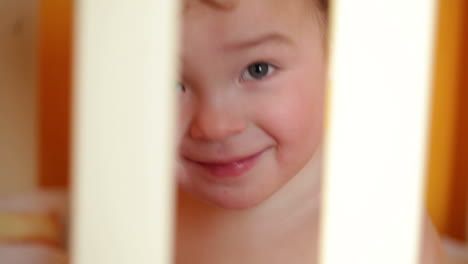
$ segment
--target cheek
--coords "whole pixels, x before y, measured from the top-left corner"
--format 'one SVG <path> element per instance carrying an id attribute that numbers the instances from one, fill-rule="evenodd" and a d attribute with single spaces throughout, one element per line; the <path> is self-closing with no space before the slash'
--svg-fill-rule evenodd
<path id="1" fill-rule="evenodd" d="M 305 144 L 316 138 L 321 131 L 323 119 L 323 98 L 309 87 L 304 87 L 296 86 L 298 92 L 287 96 L 283 96 L 280 103 L 281 107 L 275 113 L 280 124 L 278 124 L 278 131 L 284 136 L 281 138 L 284 143 L 295 144 Z"/>
<path id="2" fill-rule="evenodd" d="M 285 162 L 297 161 L 307 159 L 311 156 L 320 140 L 322 135 L 324 115 L 324 82 L 320 79 L 313 80 L 291 76 L 282 80 L 281 88 L 277 94 L 268 101 L 262 104 L 263 129 L 272 137 L 273 137 L 278 145 L 278 160 Z"/>

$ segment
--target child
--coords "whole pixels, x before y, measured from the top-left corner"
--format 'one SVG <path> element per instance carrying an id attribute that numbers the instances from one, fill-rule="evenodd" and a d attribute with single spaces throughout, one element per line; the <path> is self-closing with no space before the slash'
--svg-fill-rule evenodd
<path id="1" fill-rule="evenodd" d="M 177 264 L 290 264 L 317 263 L 320 203 L 321 161 L 321 144 L 323 133 L 324 100 L 327 63 L 325 54 L 327 35 L 327 3 L 320 0 L 187 0 L 183 10 L 181 58 L 182 63 L 179 90 L 179 98 L 182 136 L 178 157 L 178 170 L 177 177 L 179 186 L 175 260 Z M 436 235 L 430 225 L 426 225 L 423 247 L 423 264 L 441 263 Z"/>
<path id="2" fill-rule="evenodd" d="M 321 167 L 321 145 L 323 125 L 326 74 L 327 2 L 318 0 L 228 0 L 220 1 L 188 0 L 183 13 L 182 68 L 179 99 L 184 132 L 179 152 L 179 201 L 176 246 L 176 264 L 286 263 L 290 264 L 317 263 Z M 425 230 L 423 263 L 440 263 L 440 251 L 434 231 L 428 224 Z"/>

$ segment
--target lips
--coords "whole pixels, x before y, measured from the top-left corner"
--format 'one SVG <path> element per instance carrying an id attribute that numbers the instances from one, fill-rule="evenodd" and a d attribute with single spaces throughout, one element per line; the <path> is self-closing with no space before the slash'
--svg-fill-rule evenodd
<path id="1" fill-rule="evenodd" d="M 257 161 L 263 153 L 265 151 L 262 151 L 255 154 L 241 158 L 227 159 L 224 161 L 211 161 L 207 162 L 203 161 L 204 162 L 189 160 L 194 163 L 208 171 L 211 175 L 217 178 L 230 178 L 237 177 L 243 174 L 249 170 L 254 167 Z"/>

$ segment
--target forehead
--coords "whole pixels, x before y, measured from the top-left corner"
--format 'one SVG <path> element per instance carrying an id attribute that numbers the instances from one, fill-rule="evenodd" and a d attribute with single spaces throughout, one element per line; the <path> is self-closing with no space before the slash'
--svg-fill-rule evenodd
<path id="1" fill-rule="evenodd" d="M 280 31 L 287 33 L 293 33 L 307 25 L 306 21 L 312 18 L 312 6 L 305 3 L 310 1 L 298 0 L 216 0 L 216 2 L 210 2 L 203 0 L 188 0 L 187 5 L 184 11 L 183 18 L 183 28 L 184 38 L 196 38 L 197 36 L 211 34 L 219 40 L 233 40 L 250 35 L 255 35 L 269 30 Z M 217 4 L 218 2 L 227 4 L 225 9 L 222 5 Z"/>

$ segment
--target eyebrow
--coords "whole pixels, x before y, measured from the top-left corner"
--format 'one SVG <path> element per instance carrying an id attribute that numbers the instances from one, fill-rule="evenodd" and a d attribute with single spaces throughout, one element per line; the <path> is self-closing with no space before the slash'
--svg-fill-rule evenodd
<path id="1" fill-rule="evenodd" d="M 226 45 L 225 50 L 231 51 L 232 50 L 239 50 L 243 49 L 250 48 L 268 43 L 276 43 L 294 46 L 294 42 L 291 39 L 284 35 L 280 33 L 276 32 L 271 32 L 269 33 L 263 34 L 258 37 L 237 42 L 234 43 L 230 43 Z"/>

